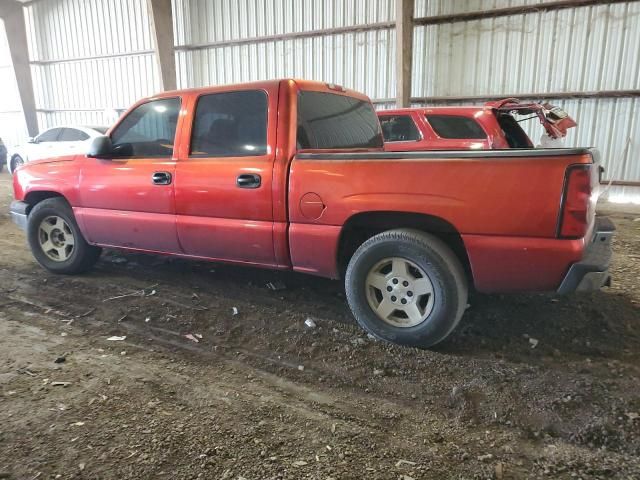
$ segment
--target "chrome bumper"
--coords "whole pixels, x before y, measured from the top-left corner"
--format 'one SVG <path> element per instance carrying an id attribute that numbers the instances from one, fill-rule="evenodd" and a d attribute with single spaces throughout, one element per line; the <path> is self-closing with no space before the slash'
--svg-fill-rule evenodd
<path id="1" fill-rule="evenodd" d="M 23 230 L 27 230 L 28 209 L 29 205 L 27 203 L 20 201 L 13 201 L 10 206 L 10 214 L 13 221 L 17 226 Z"/>

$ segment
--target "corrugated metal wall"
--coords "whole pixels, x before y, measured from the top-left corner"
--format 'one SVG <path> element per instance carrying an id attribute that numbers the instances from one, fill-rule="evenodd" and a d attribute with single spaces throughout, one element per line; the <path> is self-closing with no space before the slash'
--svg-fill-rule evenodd
<path id="1" fill-rule="evenodd" d="M 271 36 L 394 21 L 395 5 L 392 0 L 252 0 L 240 1 L 174 0 L 175 31 L 177 54 L 178 86 L 187 87 L 284 77 L 319 79 L 348 86 L 367 93 L 375 98 L 385 98 L 394 94 L 395 36 L 391 29 L 333 34 L 320 34 L 305 38 L 271 38 L 243 43 L 239 41 Z M 226 42 L 236 42 L 230 45 L 220 45 Z"/>
<path id="2" fill-rule="evenodd" d="M 40 130 L 56 125 L 69 123 L 101 125 L 113 122 L 117 116 L 113 111 L 126 108 L 138 98 L 157 92 L 160 84 L 154 57 L 146 0 L 48 0 L 32 3 L 26 9 L 26 18 L 29 36 L 29 45 Z"/>
<path id="3" fill-rule="evenodd" d="M 473 21 L 416 27 L 414 43 L 414 80 L 412 93 L 414 97 L 497 95 L 521 95 L 550 92 L 640 90 L 640 2 L 628 2 L 533 13 Z M 640 181 L 640 98 L 604 98 L 600 99 L 572 99 L 551 101 L 567 110 L 578 122 L 578 127 L 570 131 L 566 141 L 569 146 L 597 146 L 603 153 L 603 164 L 607 170 L 606 177 L 618 180 Z M 429 0 L 427 15 L 460 13 L 480 9 L 479 1 L 441 1 Z M 639 188 L 615 187 L 611 189 L 612 196 L 631 195 L 640 200 Z M 497 8 L 537 3 L 530 1 L 482 1 L 483 6 L 490 2 Z M 530 133 L 536 141 L 542 130 L 529 121 Z"/>
<path id="4" fill-rule="evenodd" d="M 10 146 L 16 143 L 27 135 L 24 117 L 22 113 L 18 90 L 14 73 L 6 36 L 4 22 L 0 20 L 0 92 L 3 92 L 0 96 L 0 137 L 6 145 Z"/>
<path id="5" fill-rule="evenodd" d="M 392 99 L 395 95 L 395 61 L 394 0 L 173 0 L 174 26 L 178 84 L 179 88 L 291 76 L 334 82 L 367 93 L 372 99 Z M 640 89 L 640 2 L 629 2 L 523 14 L 480 20 L 416 27 L 414 38 L 414 82 L 412 92 L 414 97 L 526 94 L 530 93 Z M 26 10 L 40 128 L 62 123 L 103 123 L 113 121 L 113 110 L 125 108 L 139 97 L 158 91 L 160 79 L 155 66 L 146 0 L 44 0 L 30 3 Z M 640 180 L 640 127 L 637 119 L 639 98 L 553 100 L 576 117 L 580 126 L 568 136 L 569 145 L 595 145 L 602 149 L 609 174 L 619 180 Z M 415 17 L 422 17 L 537 4 L 543 0 L 416 0 Z M 322 32 L 329 28 L 343 31 Z"/>

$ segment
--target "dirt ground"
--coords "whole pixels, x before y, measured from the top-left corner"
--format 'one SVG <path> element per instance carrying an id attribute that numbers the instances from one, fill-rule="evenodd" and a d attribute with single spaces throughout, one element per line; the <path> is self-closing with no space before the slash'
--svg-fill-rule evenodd
<path id="1" fill-rule="evenodd" d="M 640 208 L 605 206 L 619 229 L 614 246 L 613 287 L 594 294 L 557 298 L 548 295 L 472 296 L 465 317 L 450 339 L 429 352 L 371 341 L 352 321 L 339 283 L 307 276 L 107 251 L 91 274 L 73 277 L 54 276 L 41 269 L 30 256 L 23 233 L 11 223 L 6 212 L 11 199 L 10 178 L 5 171 L 0 180 L 0 478 L 175 479 L 411 479 L 640 478 Z M 267 287 L 268 282 L 282 282 L 287 288 L 274 291 Z M 316 322 L 315 329 L 304 326 L 308 316 Z M 127 336 L 123 341 L 107 340 L 113 336 Z"/>

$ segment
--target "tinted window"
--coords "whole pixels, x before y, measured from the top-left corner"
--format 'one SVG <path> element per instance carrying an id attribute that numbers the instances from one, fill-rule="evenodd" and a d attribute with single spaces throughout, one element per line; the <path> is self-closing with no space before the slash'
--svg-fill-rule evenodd
<path id="1" fill-rule="evenodd" d="M 180 98 L 171 98 L 148 102 L 139 106 L 129 113 L 117 127 L 111 136 L 114 150 L 118 156 L 147 157 L 168 157 L 172 156 L 176 128 L 180 106 Z"/>
<path id="2" fill-rule="evenodd" d="M 53 142 L 58 141 L 58 137 L 62 129 L 60 128 L 54 128 L 44 132 L 40 135 L 37 138 L 38 142 Z"/>
<path id="3" fill-rule="evenodd" d="M 384 141 L 388 142 L 405 141 L 413 141 L 421 139 L 419 133 L 411 117 L 407 115 L 400 115 L 396 116 L 380 116 L 380 122 L 382 129 Z"/>
<path id="4" fill-rule="evenodd" d="M 88 139 L 89 135 L 79 130 L 70 128 L 64 128 L 58 140 L 61 141 L 83 141 Z"/>
<path id="5" fill-rule="evenodd" d="M 512 115 L 505 113 L 496 112 L 498 122 L 504 133 L 507 141 L 511 148 L 531 148 L 533 145 L 530 139 Z"/>
<path id="6" fill-rule="evenodd" d="M 456 139 L 482 139 L 486 138 L 486 134 L 479 124 L 474 120 L 470 118 L 460 116 L 444 115 L 426 115 L 427 119 L 437 135 L 443 138 Z"/>
<path id="7" fill-rule="evenodd" d="M 267 153 L 267 96 L 265 92 L 251 90 L 207 95 L 200 97 L 197 103 L 190 150 L 192 156 L 222 157 L 227 156 L 250 156 L 263 155 Z"/>
<path id="8" fill-rule="evenodd" d="M 298 97 L 298 114 L 297 137 L 298 148 L 305 149 L 364 148 L 382 147 L 383 144 L 377 117 L 370 103 L 352 97 L 327 93 L 308 91 L 301 91 Z"/>

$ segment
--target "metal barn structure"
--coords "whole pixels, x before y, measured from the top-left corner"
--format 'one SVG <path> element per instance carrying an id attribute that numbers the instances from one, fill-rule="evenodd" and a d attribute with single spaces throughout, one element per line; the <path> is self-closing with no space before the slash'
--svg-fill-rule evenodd
<path id="1" fill-rule="evenodd" d="M 94 124 L 113 122 L 117 114 L 138 98 L 165 89 L 240 82 L 288 76 L 315 79 L 339 84 L 367 93 L 381 109 L 398 103 L 416 105 L 481 104 L 488 100 L 512 96 L 524 99 L 549 100 L 569 111 L 580 126 L 569 134 L 568 145 L 600 147 L 611 186 L 610 199 L 640 201 L 640 1 L 584 0 L 234 0 L 37 0 L 18 2 L 5 0 L 1 11 L 5 25 L 0 31 L 0 135 L 8 144 L 44 128 L 63 123 Z M 23 18 L 27 48 L 21 49 L 24 65 L 20 66 L 20 49 L 8 42 Z M 25 70 L 31 75 L 32 103 L 24 83 Z"/>

